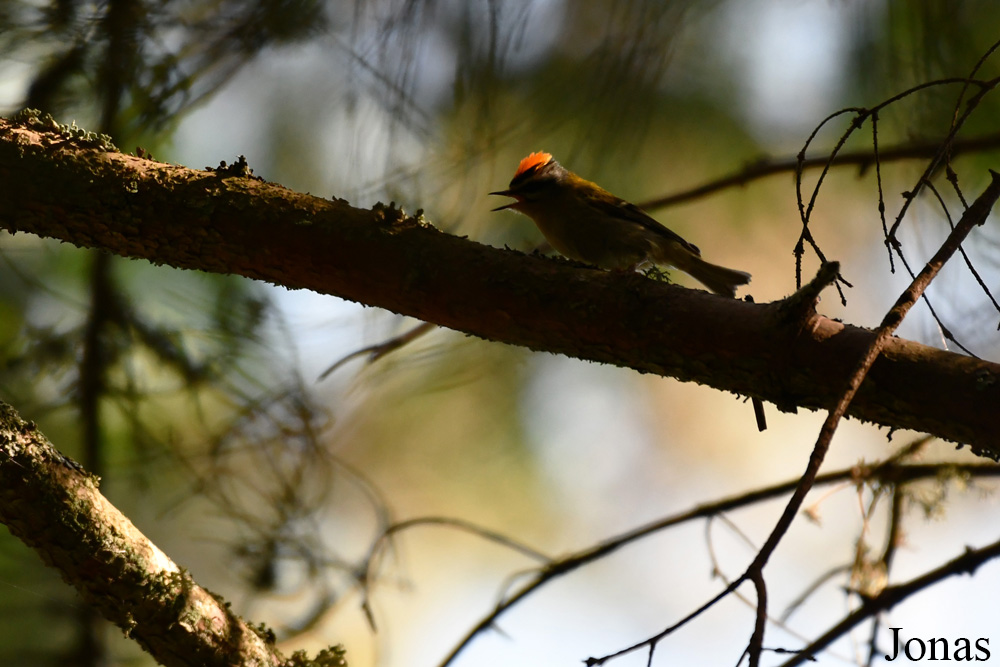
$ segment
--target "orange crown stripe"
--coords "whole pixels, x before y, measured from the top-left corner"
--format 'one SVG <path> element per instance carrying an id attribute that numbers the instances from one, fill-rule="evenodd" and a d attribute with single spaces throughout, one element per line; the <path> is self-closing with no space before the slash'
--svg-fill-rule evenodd
<path id="1" fill-rule="evenodd" d="M 545 165 L 552 160 L 552 155 L 544 152 L 534 152 L 522 159 L 514 176 L 515 178 L 520 175 L 534 168 Z"/>

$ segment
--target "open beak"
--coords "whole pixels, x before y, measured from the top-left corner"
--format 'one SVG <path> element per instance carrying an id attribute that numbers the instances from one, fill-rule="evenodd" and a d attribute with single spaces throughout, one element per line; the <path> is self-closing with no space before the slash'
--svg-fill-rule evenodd
<path id="1" fill-rule="evenodd" d="M 489 195 L 498 195 L 502 196 L 515 197 L 516 200 L 507 204 L 498 207 L 490 210 L 492 212 L 504 210 L 510 208 L 514 206 L 520 202 L 512 192 L 511 190 L 505 190 L 503 191 L 490 192 Z"/>

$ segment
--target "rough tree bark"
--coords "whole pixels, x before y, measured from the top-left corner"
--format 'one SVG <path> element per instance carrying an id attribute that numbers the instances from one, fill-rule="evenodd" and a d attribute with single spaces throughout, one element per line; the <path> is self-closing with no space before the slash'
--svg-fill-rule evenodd
<path id="1" fill-rule="evenodd" d="M 304 288 L 383 308 L 491 340 L 628 367 L 770 401 L 783 410 L 830 408 L 841 392 L 847 375 L 873 336 L 868 330 L 836 322 L 815 312 L 812 292 L 769 304 L 755 304 L 652 281 L 637 274 L 617 274 L 489 247 L 442 232 L 390 205 L 358 210 L 345 202 L 297 193 L 232 170 L 199 171 L 132 156 L 72 135 L 30 116 L 16 121 L 0 121 L 0 228 L 26 232 L 179 268 L 236 274 L 297 289 Z M 1000 365 L 894 338 L 874 366 L 847 414 L 892 429 L 912 429 L 971 446 L 977 454 L 1000 459 Z M 995 186 L 982 198 L 987 212 L 997 197 Z"/>
<path id="2" fill-rule="evenodd" d="M 251 665 L 259 667 L 342 667 L 346 664 L 341 649 L 322 650 L 311 662 L 300 654 L 285 658 L 275 649 L 273 636 L 265 629 L 251 626 L 231 611 L 228 604 L 200 586 L 148 539 L 99 492 L 97 480 L 60 455 L 31 422 L 24 421 L 10 406 L 0 401 L 0 522 L 24 543 L 36 550 L 45 562 L 60 571 L 65 581 L 79 591 L 84 600 L 138 643 L 166 667 Z"/>

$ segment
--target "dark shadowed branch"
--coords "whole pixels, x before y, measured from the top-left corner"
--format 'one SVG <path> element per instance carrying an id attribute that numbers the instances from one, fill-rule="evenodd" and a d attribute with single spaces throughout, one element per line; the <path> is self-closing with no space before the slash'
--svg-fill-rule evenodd
<path id="1" fill-rule="evenodd" d="M 294 192 L 270 183 L 222 171 L 199 171 L 134 157 L 68 137 L 53 128 L 29 122 L 0 124 L 0 171 L 12 194 L 0 200 L 0 226 L 181 268 L 233 274 L 350 299 L 493 340 L 651 372 L 773 402 L 782 410 L 833 408 L 852 365 L 873 339 L 873 332 L 827 319 L 809 307 L 790 317 L 784 302 L 754 304 L 652 281 L 640 275 L 621 275 L 489 247 L 444 233 L 394 207 L 381 205 L 369 210 Z M 1000 438 L 991 413 L 1000 400 L 1000 366 L 899 339 L 891 339 L 846 414 L 895 429 L 912 429 L 973 446 L 977 453 L 1000 457 Z"/>
<path id="2" fill-rule="evenodd" d="M 253 627 L 234 614 L 227 603 L 201 587 L 188 574 L 152 543 L 98 491 L 98 480 L 58 453 L 33 423 L 24 421 L 9 405 L 0 402 L 0 521 L 17 537 L 37 551 L 44 561 L 59 571 L 89 605 L 139 643 L 163 666 L 254 664 L 278 667 L 291 664 L 274 648 L 274 637 L 265 629 Z M 327 665 L 343 664 L 340 650 L 329 650 L 316 657 Z"/>

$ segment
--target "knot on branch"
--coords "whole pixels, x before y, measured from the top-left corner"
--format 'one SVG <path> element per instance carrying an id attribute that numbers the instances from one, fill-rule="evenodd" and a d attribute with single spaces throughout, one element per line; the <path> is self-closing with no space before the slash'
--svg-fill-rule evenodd
<path id="1" fill-rule="evenodd" d="M 813 279 L 798 290 L 781 301 L 778 309 L 782 320 L 803 322 L 816 314 L 816 306 L 821 292 L 835 282 L 839 275 L 840 262 L 830 261 L 822 264 Z"/>

